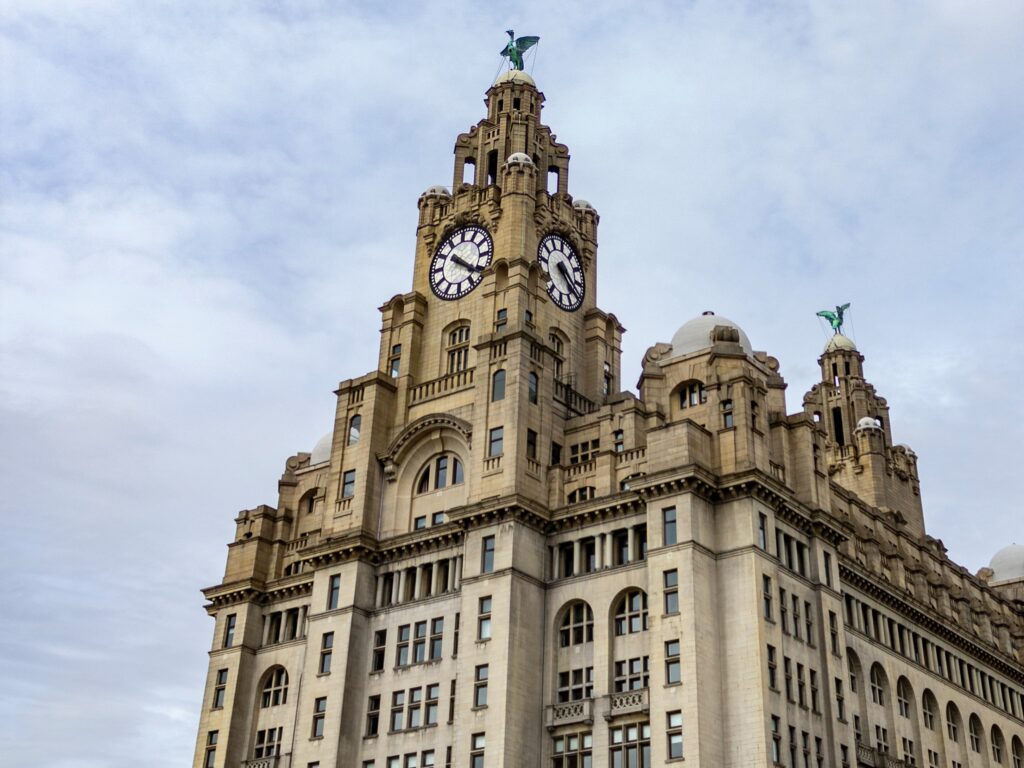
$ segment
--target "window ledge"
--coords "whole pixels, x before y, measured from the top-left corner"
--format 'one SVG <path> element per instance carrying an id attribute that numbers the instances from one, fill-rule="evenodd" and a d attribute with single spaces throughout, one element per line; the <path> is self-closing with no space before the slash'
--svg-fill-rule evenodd
<path id="1" fill-rule="evenodd" d="M 323 740 L 325 736 L 311 736 L 309 740 L 312 741 L 316 741 Z"/>
<path id="2" fill-rule="evenodd" d="M 676 681 L 678 682 L 673 682 L 665 683 L 663 687 L 666 688 L 671 688 L 678 687 L 682 686 L 682 681 Z"/>

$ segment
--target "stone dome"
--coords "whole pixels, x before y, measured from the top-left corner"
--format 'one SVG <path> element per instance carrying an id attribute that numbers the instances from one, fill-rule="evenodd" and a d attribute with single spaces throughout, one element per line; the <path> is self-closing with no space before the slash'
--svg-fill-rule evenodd
<path id="1" fill-rule="evenodd" d="M 521 163 L 533 165 L 533 161 L 528 154 L 521 152 L 515 152 L 508 157 L 506 163 Z"/>
<path id="2" fill-rule="evenodd" d="M 583 199 L 577 199 L 573 201 L 573 206 L 575 209 L 588 210 L 594 210 L 593 206 L 587 201 Z"/>
<path id="3" fill-rule="evenodd" d="M 493 85 L 496 86 L 506 83 L 523 84 L 531 86 L 535 88 L 536 84 L 532 77 L 524 71 L 512 69 L 501 74 L 495 81 Z"/>
<path id="4" fill-rule="evenodd" d="M 432 185 L 423 194 L 423 196 L 436 196 L 451 197 L 450 192 L 447 187 L 440 185 Z"/>
<path id="5" fill-rule="evenodd" d="M 748 355 L 752 353 L 752 347 L 746 334 L 737 324 L 725 317 L 717 315 L 709 311 L 683 324 L 673 336 L 671 344 L 672 349 L 668 357 L 678 357 L 711 347 L 713 343 L 711 333 L 716 326 L 728 326 L 738 331 L 739 343 L 744 352 Z"/>
<path id="6" fill-rule="evenodd" d="M 857 349 L 853 341 L 844 335 L 836 332 L 829 340 L 824 349 L 825 353 L 841 350 L 857 352 Z"/>
<path id="7" fill-rule="evenodd" d="M 856 426 L 856 430 L 867 429 L 873 429 L 882 430 L 875 419 L 868 416 L 860 418 Z"/>
<path id="8" fill-rule="evenodd" d="M 322 463 L 328 461 L 330 458 L 332 443 L 333 433 L 327 433 L 317 442 L 310 455 L 310 466 Z"/>
<path id="9" fill-rule="evenodd" d="M 1013 543 L 999 550 L 993 557 L 989 566 L 993 570 L 993 575 L 990 581 L 997 582 L 1011 580 L 1024 579 L 1024 545 Z"/>

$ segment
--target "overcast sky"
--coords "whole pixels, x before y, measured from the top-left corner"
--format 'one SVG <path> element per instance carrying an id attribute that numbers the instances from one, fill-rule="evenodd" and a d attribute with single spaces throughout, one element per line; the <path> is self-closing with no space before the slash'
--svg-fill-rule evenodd
<path id="1" fill-rule="evenodd" d="M 826 332 L 814 312 L 849 300 L 849 331 L 866 357 L 866 375 L 890 404 L 893 435 L 919 454 L 927 528 L 973 573 L 1005 542 L 1024 542 L 1024 515 L 1017 485 L 1024 413 L 1024 308 L 1024 5 L 1018 2 L 725 3 L 378 3 L 86 2 L 7 0 L 0 9 L 0 498 L 6 528 L 1 545 L 0 728 L 6 765 L 42 768 L 177 767 L 191 761 L 211 633 L 199 588 L 219 582 L 237 510 L 276 500 L 276 483 L 288 455 L 310 448 L 333 423 L 333 386 L 376 367 L 380 303 L 411 286 L 417 198 L 431 184 L 451 184 L 453 139 L 483 116 L 482 96 L 497 72 L 505 28 L 543 37 L 531 68 L 547 99 L 544 120 L 571 149 L 570 191 L 601 213 L 598 302 L 625 324 L 623 379 L 635 383 L 645 349 L 706 308 L 742 324 L 753 344 L 780 359 L 791 413 L 815 379 Z"/>

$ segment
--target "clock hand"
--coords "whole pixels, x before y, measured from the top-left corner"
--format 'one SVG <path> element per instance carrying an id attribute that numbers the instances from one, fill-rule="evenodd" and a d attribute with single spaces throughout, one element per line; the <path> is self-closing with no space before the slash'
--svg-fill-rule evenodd
<path id="1" fill-rule="evenodd" d="M 472 265 L 457 255 L 453 253 L 451 256 L 451 260 L 467 269 L 472 271 L 477 272 L 481 271 L 481 267 L 476 265 Z"/>
<path id="2" fill-rule="evenodd" d="M 573 286 L 572 285 L 572 280 L 570 276 L 568 271 L 563 262 L 559 261 L 556 265 L 557 268 L 562 275 L 566 282 L 569 287 Z"/>

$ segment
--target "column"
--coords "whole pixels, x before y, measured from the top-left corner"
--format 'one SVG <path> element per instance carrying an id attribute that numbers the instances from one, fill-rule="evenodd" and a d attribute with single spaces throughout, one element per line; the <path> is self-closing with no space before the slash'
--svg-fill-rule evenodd
<path id="1" fill-rule="evenodd" d="M 635 562 L 635 537 L 636 533 L 633 528 L 627 528 L 627 540 L 628 562 L 631 563 Z"/>
<path id="2" fill-rule="evenodd" d="M 462 565 L 463 556 L 460 555 L 455 558 L 455 576 L 453 590 L 459 590 L 461 585 Z"/>
<path id="3" fill-rule="evenodd" d="M 582 557 L 582 541 L 578 538 L 573 544 L 573 565 L 572 572 L 574 576 L 584 572 Z"/>
<path id="4" fill-rule="evenodd" d="M 612 550 L 613 546 L 613 541 L 614 535 L 610 532 L 603 534 L 605 555 L 604 566 L 606 568 L 611 568 L 614 562 Z"/>
<path id="5" fill-rule="evenodd" d="M 383 574 L 377 576 L 375 602 L 375 607 L 382 607 L 383 603 L 384 581 Z"/>
<path id="6" fill-rule="evenodd" d="M 308 611 L 308 606 L 305 605 L 300 607 L 299 618 L 298 620 L 297 633 L 299 637 L 306 637 L 307 633 L 306 630 L 306 626 Z"/>
<path id="7" fill-rule="evenodd" d="M 404 583 L 404 573 L 400 570 L 392 573 L 393 580 L 392 601 L 393 605 L 400 603 L 402 594 L 401 589 Z"/>
<path id="8" fill-rule="evenodd" d="M 601 570 L 604 566 L 605 562 L 604 551 L 604 534 L 596 534 L 594 538 L 595 554 L 595 566 L 596 570 Z"/>
<path id="9" fill-rule="evenodd" d="M 269 645 L 269 635 L 271 622 L 270 618 L 267 614 L 263 614 L 263 621 L 262 644 L 264 646 Z"/>

